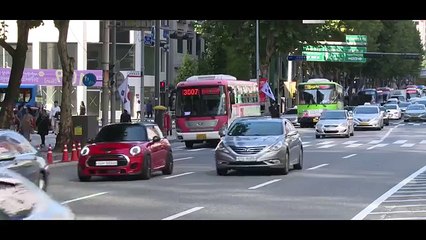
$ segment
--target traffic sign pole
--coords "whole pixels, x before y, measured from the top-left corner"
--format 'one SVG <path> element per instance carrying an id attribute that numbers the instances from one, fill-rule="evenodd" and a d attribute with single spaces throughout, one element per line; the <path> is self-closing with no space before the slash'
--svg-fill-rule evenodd
<path id="1" fill-rule="evenodd" d="M 145 46 L 144 41 L 145 37 L 144 36 L 144 30 L 140 31 L 140 44 L 141 50 L 140 54 L 141 54 L 140 73 L 140 80 L 141 78 L 140 87 L 140 120 L 143 121 L 144 121 L 145 115 L 144 109 L 145 105 L 144 88 L 144 67 L 145 62 L 144 51 Z"/>

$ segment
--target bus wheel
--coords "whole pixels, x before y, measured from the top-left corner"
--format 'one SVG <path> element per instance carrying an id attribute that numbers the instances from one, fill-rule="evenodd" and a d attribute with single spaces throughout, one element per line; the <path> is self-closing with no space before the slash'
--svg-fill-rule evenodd
<path id="1" fill-rule="evenodd" d="M 185 144 L 186 148 L 193 148 L 193 142 L 187 141 L 185 141 Z"/>

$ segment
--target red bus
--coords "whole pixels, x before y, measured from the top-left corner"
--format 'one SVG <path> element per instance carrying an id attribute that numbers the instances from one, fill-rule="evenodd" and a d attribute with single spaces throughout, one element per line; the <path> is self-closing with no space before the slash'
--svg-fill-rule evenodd
<path id="1" fill-rule="evenodd" d="M 182 141 L 184 141 L 187 148 L 192 148 L 194 143 L 201 143 L 206 141 L 210 143 L 216 143 L 220 140 L 219 131 L 227 127 L 235 118 L 245 116 L 260 116 L 259 90 L 256 82 L 244 81 L 238 80 L 234 77 L 229 75 L 201 75 L 199 76 L 193 76 L 177 84 L 176 89 L 175 115 L 177 138 Z"/>

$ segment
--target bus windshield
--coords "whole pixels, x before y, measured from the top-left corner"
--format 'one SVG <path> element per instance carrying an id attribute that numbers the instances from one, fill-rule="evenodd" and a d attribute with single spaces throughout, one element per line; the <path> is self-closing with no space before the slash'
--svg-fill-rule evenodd
<path id="1" fill-rule="evenodd" d="M 227 114 L 225 96 L 224 86 L 205 86 L 201 87 L 189 87 L 181 88 L 177 89 L 176 100 L 176 117 L 187 116 L 218 116 Z"/>
<path id="2" fill-rule="evenodd" d="M 336 89 L 334 85 L 323 85 L 311 84 L 308 84 L 304 85 L 300 85 L 298 90 L 299 92 L 299 98 L 300 104 L 328 104 L 337 103 L 338 97 L 338 95 Z"/>

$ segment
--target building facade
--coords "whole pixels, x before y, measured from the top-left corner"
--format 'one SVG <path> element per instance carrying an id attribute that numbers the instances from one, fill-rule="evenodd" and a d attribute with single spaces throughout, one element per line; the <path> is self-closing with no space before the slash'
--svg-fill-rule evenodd
<path id="1" fill-rule="evenodd" d="M 71 20 L 68 35 L 68 54 L 76 59 L 75 70 L 102 70 L 102 41 L 104 21 L 94 20 Z M 160 69 L 160 81 L 165 81 L 173 83 L 184 55 L 188 54 L 194 58 L 199 57 L 204 50 L 204 43 L 200 37 L 195 34 L 193 20 L 161 20 L 162 32 L 169 29 L 168 33 L 179 31 L 192 34 L 192 39 L 169 39 L 164 48 L 161 48 L 161 54 L 159 59 Z M 140 94 L 141 47 L 143 46 L 143 38 L 140 31 L 122 30 L 118 28 L 116 37 L 117 43 L 116 51 L 117 67 L 125 76 L 129 75 L 132 115 L 136 116 L 136 109 Z M 30 30 L 29 35 L 29 47 L 25 67 L 35 69 L 61 69 L 61 65 L 56 44 L 60 32 L 55 28 L 53 20 L 45 20 L 43 26 Z M 71 102 L 73 114 L 77 114 L 81 100 L 85 102 L 88 114 L 101 116 L 101 87 L 74 86 Z M 145 68 L 144 89 L 145 101 L 154 100 L 154 46 L 144 46 L 144 56 Z M 51 108 L 55 100 L 61 102 L 61 86 L 38 86 L 38 91 L 47 109 Z M 17 40 L 17 27 L 16 20 L 7 20 L 7 42 L 16 47 Z M 11 67 L 12 60 L 10 55 L 0 46 L 0 67 L 6 68 Z M 120 116 L 122 107 L 119 100 L 117 101 L 116 118 Z M 162 38 L 163 42 L 169 38 Z M 114 62 L 110 58 L 110 63 Z"/>

